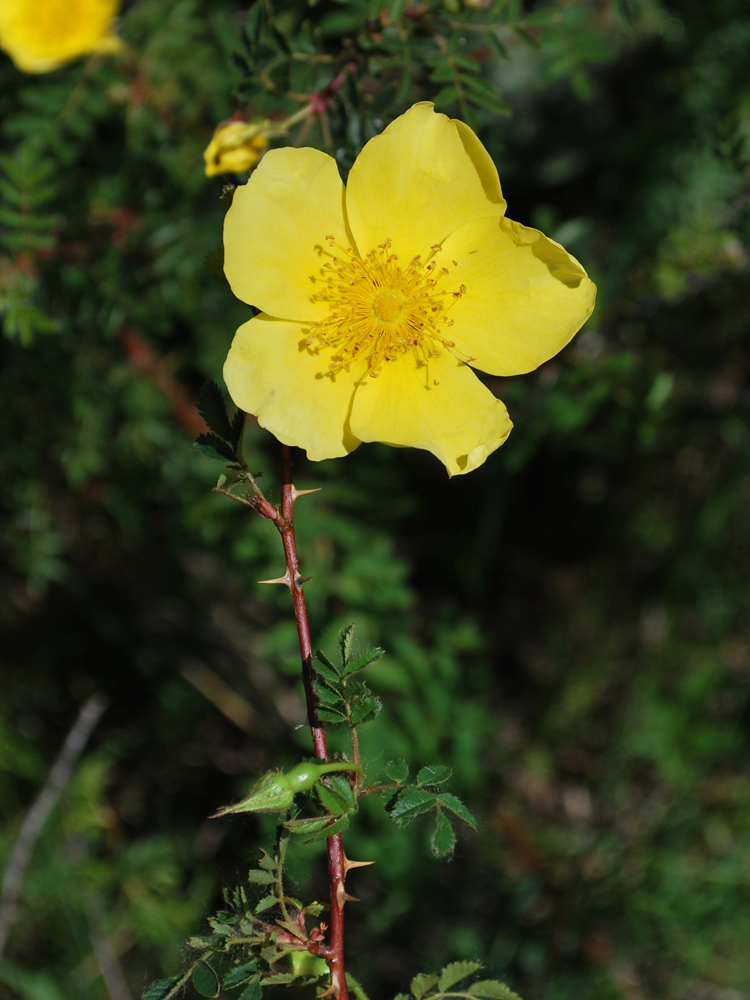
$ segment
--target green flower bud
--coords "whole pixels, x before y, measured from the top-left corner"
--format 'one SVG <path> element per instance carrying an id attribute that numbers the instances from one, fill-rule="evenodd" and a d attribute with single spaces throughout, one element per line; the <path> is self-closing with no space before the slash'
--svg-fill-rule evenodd
<path id="1" fill-rule="evenodd" d="M 293 805 L 294 793 L 291 784 L 286 775 L 280 772 L 270 772 L 261 777 L 254 786 L 249 795 L 239 802 L 222 808 L 215 813 L 211 818 L 217 818 L 225 815 L 239 813 L 262 813 L 285 812 Z"/>
<path id="2" fill-rule="evenodd" d="M 228 814 L 247 813 L 264 813 L 285 812 L 292 806 L 295 794 L 299 792 L 312 790 L 317 782 L 326 774 L 339 771 L 360 771 L 358 767 L 346 762 L 339 762 L 318 764 L 304 762 L 297 765 L 285 774 L 278 772 L 270 772 L 262 776 L 256 783 L 247 797 L 237 803 L 219 809 L 211 818 L 217 818 Z"/>

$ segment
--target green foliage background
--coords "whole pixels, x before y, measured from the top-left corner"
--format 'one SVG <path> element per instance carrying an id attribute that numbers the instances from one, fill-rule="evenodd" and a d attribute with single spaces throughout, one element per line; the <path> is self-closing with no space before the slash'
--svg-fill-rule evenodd
<path id="1" fill-rule="evenodd" d="M 600 288 L 596 314 L 563 355 L 523 379 L 489 380 L 517 425 L 506 445 L 472 476 L 449 481 L 430 455 L 365 445 L 346 460 L 313 465 L 296 455 L 296 485 L 323 491 L 298 503 L 298 535 L 317 643 L 331 649 L 337 629 L 356 619 L 359 639 L 388 649 L 370 678 L 386 709 L 362 738 L 370 761 L 442 762 L 453 768 L 453 786 L 479 818 L 479 833 L 463 832 L 452 864 L 432 860 L 426 826 L 397 830 L 367 807 L 346 836 L 349 855 L 378 861 L 350 878 L 363 903 L 347 907 L 350 967 L 377 998 L 404 990 L 413 975 L 456 959 L 478 960 L 529 1000 L 677 998 L 737 1000 L 750 995 L 750 449 L 748 368 L 750 361 L 750 13 L 744 0 L 556 0 L 553 4 L 290 1 L 270 24 L 232 0 L 135 0 L 122 11 L 123 54 L 31 78 L 0 60 L 1 511 L 1 865 L 82 701 L 99 690 L 111 704 L 36 850 L 0 974 L 2 995 L 27 1000 L 107 997 L 93 945 L 103 940 L 135 997 L 151 979 L 180 971 L 180 946 L 219 902 L 221 886 L 243 880 L 272 826 L 265 820 L 205 820 L 267 767 L 292 765 L 308 750 L 288 596 L 256 586 L 282 569 L 274 529 L 211 493 L 217 469 L 190 450 L 196 427 L 191 401 L 204 378 L 218 378 L 231 337 L 248 312 L 203 260 L 221 244 L 221 179 L 205 180 L 201 154 L 217 122 L 235 112 L 289 115 L 351 60 L 358 64 L 304 141 L 336 153 L 344 170 L 365 140 L 417 99 L 474 124 L 499 167 L 511 217 L 543 229 L 581 259 Z M 274 498 L 277 448 L 265 431 L 248 428 L 247 453 Z M 325 898 L 320 851 L 314 844 L 295 863 L 301 890 Z"/>

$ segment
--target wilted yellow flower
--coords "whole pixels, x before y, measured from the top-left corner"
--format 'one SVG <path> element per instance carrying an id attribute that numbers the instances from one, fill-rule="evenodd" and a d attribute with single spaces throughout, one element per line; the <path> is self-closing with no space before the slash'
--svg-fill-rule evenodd
<path id="1" fill-rule="evenodd" d="M 0 0 L 0 48 L 6 51 L 19 69 L 28 73 L 46 73 L 87 53 L 116 51 L 121 43 L 111 32 L 111 23 L 121 4 L 121 0 Z"/>
<path id="2" fill-rule="evenodd" d="M 230 121 L 222 124 L 217 128 L 204 154 L 206 176 L 211 177 L 222 173 L 231 172 L 237 173 L 247 171 L 257 163 L 262 153 L 268 147 L 267 130 L 271 127 L 270 122 L 264 120 L 259 122 Z"/>
<path id="3" fill-rule="evenodd" d="M 223 371 L 232 399 L 284 443 L 303 447 L 312 461 L 344 456 L 366 441 L 427 449 L 443 462 L 451 475 L 470 472 L 506 440 L 512 426 L 504 406 L 475 376 L 470 365 L 490 374 L 509 376 L 533 370 L 564 347 L 593 311 L 595 287 L 580 264 L 556 243 L 535 230 L 507 220 L 498 174 L 489 155 L 469 126 L 436 113 L 430 103 L 417 104 L 364 146 L 343 187 L 334 158 L 312 148 L 282 148 L 268 152 L 248 183 L 237 190 L 225 222 L 225 272 L 235 295 L 263 311 L 238 329 Z"/>

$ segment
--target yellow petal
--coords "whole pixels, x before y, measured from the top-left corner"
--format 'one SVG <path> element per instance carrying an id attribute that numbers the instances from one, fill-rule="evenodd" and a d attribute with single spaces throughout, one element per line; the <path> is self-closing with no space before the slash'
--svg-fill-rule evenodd
<path id="1" fill-rule="evenodd" d="M 386 365 L 377 379 L 367 377 L 362 380 L 355 394 L 350 423 L 353 433 L 362 441 L 377 441 L 395 446 L 419 448 L 430 452 L 443 462 L 451 476 L 466 473 L 481 465 L 507 438 L 512 426 L 504 404 L 493 396 L 468 367 L 446 352 L 427 366 L 418 366 L 410 353 Z"/>
<path id="2" fill-rule="evenodd" d="M 531 371 L 556 354 L 569 342 L 593 311 L 596 289 L 579 262 L 559 245 L 539 232 L 507 219 L 486 219 L 470 223 L 445 240 L 442 257 L 459 262 L 451 272 L 451 281 L 467 289 L 449 313 L 455 324 L 449 333 L 458 351 L 470 358 L 469 363 L 482 371 L 498 375 L 514 375 Z"/>
<path id="3" fill-rule="evenodd" d="M 246 185 L 236 190 L 224 224 L 225 273 L 235 296 L 273 316 L 294 320 L 310 320 L 327 311 L 320 303 L 311 304 L 314 276 L 318 276 L 325 259 L 320 255 L 329 249 L 325 237 L 332 236 L 345 247 L 348 242 L 343 211 L 343 185 L 334 159 L 323 152 L 310 148 L 283 148 L 268 151 Z"/>
<path id="4" fill-rule="evenodd" d="M 0 0 L 0 47 L 8 53 L 18 68 L 27 73 L 47 72 L 91 52 L 113 52 L 119 47 L 119 41 L 110 33 L 111 23 L 120 6 L 120 0 L 14 0 Z"/>
<path id="5" fill-rule="evenodd" d="M 355 373 L 338 373 L 334 378 L 326 373 L 329 359 L 311 354 L 306 347 L 302 324 L 280 320 L 261 314 L 237 330 L 224 367 L 224 377 L 231 397 L 238 407 L 257 416 L 259 424 L 286 444 L 304 448 L 312 461 L 342 456 L 354 450 L 361 442 L 350 432 L 349 415 L 357 380 Z"/>
<path id="6" fill-rule="evenodd" d="M 350 171 L 346 194 L 346 211 L 351 230 L 361 253 L 365 254 L 391 238 L 394 252 L 407 260 L 417 254 L 427 254 L 432 245 L 441 243 L 457 228 L 472 219 L 504 214 L 505 206 L 496 169 L 489 155 L 472 131 L 466 126 L 435 112 L 428 102 L 414 106 L 366 144 Z"/>

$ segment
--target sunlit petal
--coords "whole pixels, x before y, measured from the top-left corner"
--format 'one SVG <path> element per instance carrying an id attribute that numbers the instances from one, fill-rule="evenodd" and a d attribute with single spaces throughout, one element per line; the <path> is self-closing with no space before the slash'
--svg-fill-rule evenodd
<path id="1" fill-rule="evenodd" d="M 313 461 L 342 456 L 354 450 L 360 442 L 350 431 L 349 416 L 356 383 L 355 373 L 343 373 L 332 377 L 327 372 L 326 361 L 307 350 L 302 325 L 261 314 L 239 328 L 232 343 L 224 368 L 224 378 L 232 399 L 242 409 L 257 416 L 259 424 L 267 429 L 283 443 L 304 448 Z"/>
<path id="2" fill-rule="evenodd" d="M 235 296 L 271 315 L 286 319 L 310 320 L 321 308 L 311 303 L 313 281 L 324 263 L 323 250 L 327 248 L 326 237 L 331 236 L 345 245 L 347 241 L 343 211 L 344 188 L 335 161 L 325 153 L 311 148 L 285 148 L 268 151 L 246 185 L 236 189 L 224 226 L 225 272 Z"/>
<path id="3" fill-rule="evenodd" d="M 472 366 L 495 375 L 513 375 L 531 371 L 559 352 L 582 326 L 593 310 L 596 290 L 582 266 L 558 244 L 537 231 L 506 219 L 485 219 L 467 224 L 445 241 L 443 257 L 457 259 L 458 265 L 451 274 L 455 286 L 463 285 L 466 290 L 456 302 L 450 313 L 453 324 L 451 336 L 462 356 L 469 356 Z"/>
<path id="4" fill-rule="evenodd" d="M 425 365 L 417 365 L 411 356 L 406 356 L 387 366 L 376 380 L 368 376 L 362 380 L 356 392 L 350 420 L 352 431 L 362 441 L 377 441 L 396 446 L 419 448 L 431 452 L 445 465 L 450 475 L 464 474 L 483 464 L 487 457 L 505 441 L 512 427 L 506 408 L 478 379 L 472 370 L 447 353 Z"/>
<path id="5" fill-rule="evenodd" d="M 346 210 L 351 230 L 361 253 L 366 254 L 387 239 L 391 239 L 394 250 L 405 260 L 417 254 L 426 254 L 432 245 L 441 243 L 456 229 L 471 219 L 504 214 L 505 204 L 496 169 L 489 155 L 471 130 L 434 111 L 431 104 L 422 102 L 394 121 L 384 132 L 367 143 L 350 171 L 346 194 Z"/>

